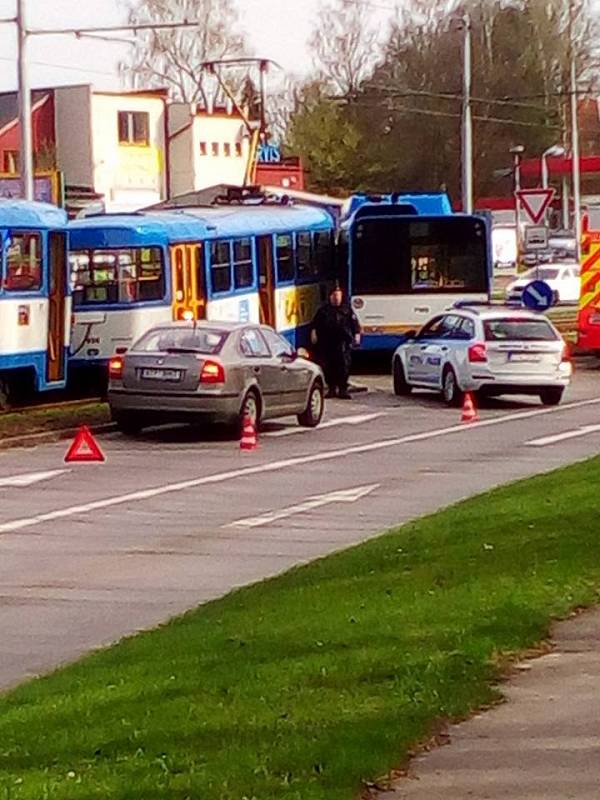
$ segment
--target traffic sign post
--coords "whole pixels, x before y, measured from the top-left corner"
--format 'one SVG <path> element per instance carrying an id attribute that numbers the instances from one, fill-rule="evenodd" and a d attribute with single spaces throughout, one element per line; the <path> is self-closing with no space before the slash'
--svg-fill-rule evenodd
<path id="1" fill-rule="evenodd" d="M 535 280 L 530 283 L 523 289 L 522 296 L 522 302 L 524 306 L 532 310 L 541 311 L 545 311 L 553 305 L 555 298 L 555 293 L 546 282 L 539 280 Z"/>
<path id="2" fill-rule="evenodd" d="M 538 226 L 527 226 L 525 230 L 525 251 L 542 250 L 547 250 L 549 246 L 549 234 L 548 230 L 545 226 L 542 225 Z"/>
<path id="3" fill-rule="evenodd" d="M 547 189 L 541 188 L 536 188 L 532 189 L 517 190 L 516 195 L 526 213 L 529 217 L 533 225 L 537 225 L 543 218 L 555 195 L 555 191 L 552 187 Z"/>

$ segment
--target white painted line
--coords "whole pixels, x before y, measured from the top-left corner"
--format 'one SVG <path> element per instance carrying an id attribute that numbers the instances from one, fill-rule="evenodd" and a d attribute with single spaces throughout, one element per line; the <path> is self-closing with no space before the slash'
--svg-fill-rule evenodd
<path id="1" fill-rule="evenodd" d="M 600 425 L 590 425 L 588 426 L 584 426 L 577 429 L 568 431 L 558 434 L 537 439 L 526 442 L 526 446 L 542 447 L 587 435 L 588 434 L 600 432 Z"/>
<path id="2" fill-rule="evenodd" d="M 239 520 L 224 527 L 243 528 L 254 528 L 267 525 L 273 522 L 315 509 L 333 503 L 354 503 L 379 488 L 380 484 L 374 484 L 346 490 L 336 491 L 326 494 L 309 498 L 302 503 L 254 517 Z"/>
<path id="3" fill-rule="evenodd" d="M 371 421 L 386 415 L 383 413 L 371 413 L 369 414 L 357 415 L 338 418 L 321 423 L 317 428 L 308 428 L 299 426 L 295 426 L 276 431 L 265 433 L 264 436 L 269 437 L 280 437 L 309 432 L 309 431 L 316 432 L 323 429 L 330 428 L 342 425 L 356 425 Z"/>
<path id="4" fill-rule="evenodd" d="M 460 424 L 444 428 L 358 445 L 275 461 L 206 476 L 115 496 L 30 517 L 7 522 L 0 525 L 0 534 L 12 532 L 44 523 L 119 505 L 135 502 L 206 485 L 221 483 L 238 478 L 276 471 L 301 465 L 337 459 L 342 457 L 385 449 L 401 445 L 423 441 L 457 433 L 464 433 L 511 422 L 600 404 L 600 398 L 566 404 L 556 407 L 520 412 L 471 423 L 467 426 Z"/>
<path id="5" fill-rule="evenodd" d="M 60 470 L 56 470 L 18 475 L 0 478 L 0 488 L 11 487 L 27 487 L 65 473 L 69 472 L 71 470 L 61 469 Z"/>

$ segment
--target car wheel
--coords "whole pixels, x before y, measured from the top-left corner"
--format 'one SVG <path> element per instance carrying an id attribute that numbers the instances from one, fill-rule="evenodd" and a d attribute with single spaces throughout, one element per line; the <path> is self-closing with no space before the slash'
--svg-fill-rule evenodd
<path id="1" fill-rule="evenodd" d="M 256 390 L 250 389 L 245 396 L 241 406 L 239 417 L 239 423 L 240 432 L 246 419 L 248 417 L 257 431 L 260 425 L 261 409 L 260 399 Z"/>
<path id="2" fill-rule="evenodd" d="M 308 403 L 306 408 L 302 413 L 297 416 L 298 422 L 301 426 L 311 428 L 317 427 L 320 423 L 324 412 L 324 400 L 323 385 L 317 380 L 312 386 L 309 393 Z"/>
<path id="3" fill-rule="evenodd" d="M 399 396 L 405 396 L 410 394 L 413 388 L 407 383 L 403 366 L 400 358 L 395 358 L 393 366 L 393 379 L 394 393 Z"/>
<path id="4" fill-rule="evenodd" d="M 565 389 L 561 388 L 552 387 L 544 390 L 540 392 L 540 399 L 543 405 L 550 406 L 555 406 L 560 404 Z"/>
<path id="5" fill-rule="evenodd" d="M 123 434 L 133 436 L 138 435 L 141 431 L 143 426 L 140 423 L 133 415 L 124 413 L 113 414 L 113 419 L 116 424 L 119 431 Z"/>
<path id="6" fill-rule="evenodd" d="M 459 407 L 462 405 L 464 398 L 464 393 L 459 387 L 455 372 L 452 367 L 448 366 L 444 370 L 442 382 L 442 395 L 445 403 L 451 407 Z"/>

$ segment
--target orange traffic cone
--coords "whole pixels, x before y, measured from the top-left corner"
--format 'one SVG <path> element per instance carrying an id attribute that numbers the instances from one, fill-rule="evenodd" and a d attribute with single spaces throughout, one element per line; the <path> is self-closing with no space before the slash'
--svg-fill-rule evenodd
<path id="1" fill-rule="evenodd" d="M 464 398 L 461 421 L 464 423 L 471 423 L 479 420 L 479 416 L 475 407 L 473 397 L 471 392 L 466 392 Z"/>
<path id="2" fill-rule="evenodd" d="M 258 447 L 256 427 L 249 415 L 245 415 L 243 424 L 242 435 L 240 441 L 240 450 L 252 450 Z"/>

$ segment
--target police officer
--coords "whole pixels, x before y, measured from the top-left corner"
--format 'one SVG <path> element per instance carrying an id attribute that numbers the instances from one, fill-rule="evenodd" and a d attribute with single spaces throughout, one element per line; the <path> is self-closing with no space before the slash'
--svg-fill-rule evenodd
<path id="1" fill-rule="evenodd" d="M 323 369 L 328 387 L 327 397 L 335 397 L 337 392 L 340 399 L 352 399 L 347 389 L 350 371 L 352 346 L 360 344 L 360 325 L 358 319 L 349 306 L 343 302 L 343 292 L 337 283 L 329 295 L 329 301 L 320 308 L 313 321 L 311 332 L 311 341 L 315 348 L 317 358 Z"/>

